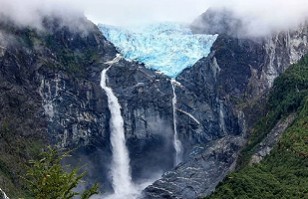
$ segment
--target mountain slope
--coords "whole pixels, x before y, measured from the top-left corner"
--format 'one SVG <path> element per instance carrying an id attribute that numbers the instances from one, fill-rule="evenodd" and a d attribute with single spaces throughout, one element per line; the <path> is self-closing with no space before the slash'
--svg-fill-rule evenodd
<path id="1" fill-rule="evenodd" d="M 0 163 L 0 187 L 12 197 L 22 196 L 22 183 L 19 178 L 23 173 L 23 164 L 46 145 L 51 144 L 63 149 L 77 148 L 69 162 L 75 166 L 87 164 L 84 168 L 89 171 L 87 183 L 100 182 L 105 192 L 112 191 L 109 174 L 111 156 L 109 119 L 110 114 L 105 93 L 100 86 L 100 75 L 102 70 L 109 65 L 105 62 L 112 60 L 118 53 L 113 45 L 105 39 L 97 27 L 83 17 L 74 20 L 82 30 L 63 24 L 61 18 L 46 18 L 44 22 L 44 32 L 25 27 L 15 27 L 11 22 L 1 22 L 0 75 L 0 107 L 0 137 L 1 152 Z M 139 180 L 150 179 L 162 171 L 167 171 L 173 167 L 173 156 L 175 152 L 173 148 L 172 93 L 170 78 L 146 68 L 141 64 L 122 59 L 108 70 L 108 86 L 112 87 L 122 107 L 121 111 L 125 121 L 124 127 L 131 160 L 133 180 Z"/>
<path id="2" fill-rule="evenodd" d="M 242 152 L 243 155 L 240 170 L 227 176 L 225 180 L 221 183 L 213 194 L 206 198 L 295 198 L 307 198 L 308 176 L 307 177 L 308 155 L 307 142 L 308 132 L 308 58 L 306 55 L 299 63 L 292 66 L 281 76 L 275 80 L 273 89 L 271 91 L 268 103 L 269 110 L 266 117 L 261 120 L 256 127 L 247 147 Z M 279 120 L 284 120 L 288 115 L 296 113 L 296 119 L 283 134 L 270 153 L 264 160 L 256 164 L 252 155 L 259 150 L 258 145 Z M 268 147 L 263 145 L 263 148 Z"/>
<path id="3" fill-rule="evenodd" d="M 154 174 L 166 173 L 144 192 L 146 198 L 194 198 L 208 194 L 213 191 L 215 187 L 234 167 L 240 150 L 245 143 L 247 134 L 257 118 L 264 113 L 264 108 L 260 102 L 266 98 L 268 90 L 272 85 L 273 79 L 280 75 L 293 62 L 297 62 L 300 57 L 307 53 L 307 26 L 301 26 L 297 30 L 257 39 L 239 38 L 222 33 L 215 42 L 208 57 L 200 59 L 193 67 L 184 70 L 177 78 L 175 93 L 177 97 L 176 109 L 178 134 L 184 149 L 184 162 L 174 168 L 174 154 L 173 139 L 174 131 L 172 98 L 173 94 L 170 78 L 158 72 L 148 69 L 142 64 L 121 59 L 108 70 L 108 87 L 112 88 L 122 108 L 121 113 L 124 120 L 125 135 L 131 162 L 133 182 L 139 183 L 152 178 Z M 33 157 L 44 145 L 51 144 L 63 149 L 77 148 L 69 162 L 75 165 L 87 163 L 85 167 L 89 172 L 87 184 L 97 181 L 102 184 L 102 191 L 112 191 L 109 174 L 111 158 L 110 128 L 109 124 L 110 114 L 105 93 L 99 84 L 101 71 L 110 65 L 104 63 L 112 60 L 118 53 L 115 47 L 106 39 L 95 25 L 83 17 L 73 20 L 84 30 L 64 25 L 60 19 L 48 18 L 44 21 L 45 31 L 39 31 L 28 28 L 15 27 L 8 23 L 1 23 L 0 72 L 0 123 L 1 127 L 0 152 L 0 187 L 13 198 L 21 195 L 20 190 L 22 184 L 19 180 L 19 175 L 23 173 L 22 164 L 28 159 Z"/>
<path id="4" fill-rule="evenodd" d="M 258 119 L 266 113 L 265 103 L 268 96 L 269 89 L 273 86 L 273 81 L 288 68 L 290 64 L 295 63 L 308 52 L 307 39 L 306 35 L 308 30 L 307 24 L 303 24 L 296 29 L 259 38 L 241 37 L 236 34 L 229 34 L 228 29 L 212 30 L 207 26 L 200 26 L 205 29 L 198 30 L 208 34 L 220 33 L 212 47 L 209 56 L 200 60 L 192 67 L 184 70 L 176 79 L 182 84 L 178 89 L 177 95 L 179 114 L 179 136 L 185 136 L 183 140 L 197 139 L 192 150 L 187 155 L 187 159 L 172 171 L 167 173 L 159 180 L 145 190 L 146 198 L 159 198 L 167 196 L 187 199 L 200 197 L 210 194 L 218 183 L 230 172 L 235 169 L 238 157 Z M 199 121 L 201 125 L 191 122 L 191 126 L 180 123 L 188 119 L 187 115 L 183 114 L 182 110 L 191 114 Z M 208 11 L 202 17 L 201 23 L 210 23 L 211 18 L 206 16 Z M 222 19 L 228 19 L 224 12 L 218 12 L 214 14 L 223 14 Z M 226 20 L 227 25 L 231 21 Z M 215 12 L 214 9 L 208 12 Z"/>
<path id="5" fill-rule="evenodd" d="M 0 135 L 0 174 L 0 187 L 6 191 L 13 198 L 21 196 L 19 191 L 23 188 L 20 176 L 22 176 L 25 162 L 36 155 L 45 144 L 57 144 L 61 135 L 61 125 L 57 124 L 56 127 L 52 124 L 53 118 L 57 116 L 53 108 L 56 99 L 46 100 L 46 96 L 54 94 L 67 100 L 65 105 L 62 101 L 58 102 L 62 107 L 74 103 L 70 100 L 74 95 L 74 91 L 68 94 L 68 90 L 74 85 L 80 96 L 84 96 L 81 91 L 93 87 L 93 83 L 85 80 L 92 76 L 96 70 L 98 75 L 102 67 L 99 63 L 99 55 L 103 58 L 109 59 L 113 56 L 110 52 L 115 52 L 115 50 L 108 42 L 104 41 L 103 37 L 95 32 L 101 33 L 95 27 L 83 17 L 74 19 L 79 22 L 80 27 L 84 27 L 87 33 L 77 29 L 70 29 L 75 27 L 65 26 L 61 18 L 46 18 L 44 21 L 44 31 L 39 31 L 31 28 L 15 26 L 11 21 L 2 19 L 0 25 L 0 42 L 1 46 L 0 53 Z M 61 92 L 57 89 L 65 81 L 67 92 Z M 56 83 L 52 83 L 47 87 L 52 78 Z M 82 98 L 80 97 L 77 101 L 81 102 Z M 69 119 L 70 118 L 66 118 L 66 123 Z"/>

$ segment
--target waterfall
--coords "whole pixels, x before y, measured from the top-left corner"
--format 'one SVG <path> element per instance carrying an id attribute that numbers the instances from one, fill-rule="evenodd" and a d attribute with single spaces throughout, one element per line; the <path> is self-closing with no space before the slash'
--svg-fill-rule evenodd
<path id="1" fill-rule="evenodd" d="M 117 98 L 113 92 L 112 88 L 107 86 L 107 71 L 111 68 L 113 64 L 117 63 L 121 58 L 119 55 L 116 58 L 109 62 L 105 62 L 110 66 L 103 70 L 101 74 L 101 80 L 100 84 L 106 93 L 108 100 L 108 106 L 111 114 L 110 123 L 110 130 L 111 128 L 110 138 L 112 149 L 112 162 L 111 169 L 112 183 L 114 191 L 114 194 L 111 195 L 110 198 L 115 199 L 121 199 L 126 198 L 132 195 L 135 191 L 135 187 L 132 181 L 130 165 L 130 161 L 127 147 L 126 146 L 126 142 L 124 130 L 124 121 L 121 115 L 121 107 L 119 103 Z"/>
<path id="2" fill-rule="evenodd" d="M 0 199 L 9 199 L 4 191 L 0 188 Z"/>
<path id="3" fill-rule="evenodd" d="M 224 109 L 224 105 L 222 101 L 220 99 L 219 104 L 219 121 L 220 129 L 222 130 L 223 134 L 226 134 L 227 132 L 225 121 Z"/>
<path id="4" fill-rule="evenodd" d="M 171 79 L 171 83 L 173 92 L 172 104 L 173 114 L 173 129 L 174 131 L 173 142 L 176 154 L 175 157 L 175 165 L 179 164 L 182 160 L 183 151 L 182 148 L 182 144 L 178 137 L 177 126 L 177 119 L 176 110 L 177 98 L 175 90 L 176 86 L 178 82 L 174 79 Z"/>

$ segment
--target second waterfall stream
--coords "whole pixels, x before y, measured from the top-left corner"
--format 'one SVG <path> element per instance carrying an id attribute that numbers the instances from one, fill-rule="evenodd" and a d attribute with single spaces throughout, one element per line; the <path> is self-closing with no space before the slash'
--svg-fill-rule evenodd
<path id="1" fill-rule="evenodd" d="M 175 166 L 179 164 L 182 160 L 183 153 L 182 144 L 180 140 L 179 139 L 177 129 L 177 117 L 176 110 L 177 98 L 175 89 L 176 89 L 177 84 L 179 84 L 175 79 L 171 79 L 171 83 L 173 92 L 172 104 L 173 114 L 173 127 L 174 133 L 173 140 L 174 148 L 176 153 L 175 158 Z"/>

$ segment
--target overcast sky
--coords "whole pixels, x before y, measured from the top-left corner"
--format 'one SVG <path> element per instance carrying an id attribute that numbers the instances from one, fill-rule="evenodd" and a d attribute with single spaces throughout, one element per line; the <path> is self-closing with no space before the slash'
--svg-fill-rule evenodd
<path id="1" fill-rule="evenodd" d="M 0 0 L 0 13 L 9 16 L 18 24 L 35 26 L 39 25 L 41 16 L 37 11 L 38 10 L 46 15 L 51 14 L 58 14 L 60 13 L 66 17 L 74 18 L 74 14 L 76 10 L 85 13 L 87 17 L 95 23 L 101 23 L 122 26 L 166 21 L 187 22 L 189 23 L 212 6 L 224 6 L 233 10 L 237 13 L 239 17 L 248 21 L 247 28 L 253 32 L 266 33 L 272 30 L 280 30 L 296 26 L 307 16 L 308 10 L 308 0 Z"/>
<path id="2" fill-rule="evenodd" d="M 194 19 L 200 14 L 204 12 L 208 7 L 208 3 L 204 0 L 85 0 L 74 0 L 74 3 L 84 9 L 85 13 L 88 17 L 90 19 L 96 23 L 103 23 L 113 25 L 133 25 L 141 23 L 153 22 L 158 21 L 171 21 L 190 22 Z"/>
<path id="3" fill-rule="evenodd" d="M 80 9 L 83 10 L 89 19 L 96 23 L 101 23 L 113 25 L 134 25 L 142 23 L 148 23 L 164 21 L 174 21 L 190 23 L 210 7 L 217 6 L 223 6 L 234 10 L 238 15 L 240 17 L 248 21 L 248 27 L 249 31 L 258 32 L 261 34 L 265 34 L 273 30 L 280 30 L 289 28 L 298 25 L 308 13 L 308 0 L 64 0 L 73 3 Z"/>

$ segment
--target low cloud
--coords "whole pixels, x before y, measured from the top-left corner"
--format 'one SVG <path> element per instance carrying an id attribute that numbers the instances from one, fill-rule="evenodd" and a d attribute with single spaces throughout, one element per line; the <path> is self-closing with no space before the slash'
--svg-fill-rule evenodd
<path id="1" fill-rule="evenodd" d="M 112 25 L 123 26 L 136 25 L 140 24 L 167 21 L 185 22 L 189 23 L 208 8 L 206 0 L 102 0 L 91 0 L 87 1 L 81 0 L 75 0 L 74 3 L 78 6 L 83 7 L 87 16 L 96 23 L 102 23 Z"/>
<path id="2" fill-rule="evenodd" d="M 72 1 L 68 0 L 29 0 L 25 1 L 21 0 L 0 0 L 0 14 L 10 18 L 18 25 L 22 25 L 40 27 L 42 15 L 46 16 L 51 15 L 60 15 L 67 18 L 74 14 L 85 13 L 89 19 L 96 23 L 102 23 L 121 26 L 132 25 L 137 25 L 142 23 L 146 23 L 166 21 L 190 22 L 197 16 L 206 10 L 207 6 L 204 4 L 205 0 L 122 0 L 90 0 L 86 1 L 82 0 L 76 0 Z"/>
<path id="3" fill-rule="evenodd" d="M 87 16 L 96 23 L 102 23 L 121 26 L 167 21 L 185 22 L 190 23 L 209 8 L 212 7 L 223 7 L 233 11 L 234 14 L 244 22 L 245 28 L 248 34 L 259 36 L 271 33 L 274 31 L 281 31 L 296 27 L 306 19 L 308 15 L 308 0 L 103 0 L 105 1 L 93 0 L 86 1 L 80 0 L 75 0 L 74 3 L 84 9 Z"/>
<path id="4" fill-rule="evenodd" d="M 68 23 L 74 22 L 74 17 L 85 13 L 88 18 L 96 23 L 101 23 L 121 26 L 168 21 L 173 21 L 190 23 L 191 22 L 210 7 L 224 7 L 232 10 L 240 18 L 243 20 L 248 31 L 257 35 L 261 35 L 276 31 L 284 30 L 295 27 L 306 19 L 308 14 L 308 0 L 102 0 L 90 0 L 86 1 L 82 0 L 26 0 L 0 0 L 0 16 L 10 17 L 16 24 L 26 26 L 40 27 L 42 16 L 57 15 L 67 19 Z"/>
<path id="5" fill-rule="evenodd" d="M 294 28 L 305 21 L 308 16 L 308 0 L 254 0 L 256 1 L 248 0 L 230 0 L 226 1 L 222 0 L 214 1 L 209 0 L 208 2 L 211 7 L 223 7 L 227 9 L 232 10 L 234 14 L 244 22 L 245 28 L 248 34 L 256 36 L 260 36 L 268 34 L 274 32 L 279 31 L 283 31 Z"/>
<path id="6" fill-rule="evenodd" d="M 72 6 L 72 4 L 67 1 L 53 0 L 29 0 L 25 1 L 21 0 L 0 0 L 0 15 L 2 19 L 7 19 L 15 23 L 15 25 L 22 26 L 28 26 L 40 29 L 42 26 L 42 21 L 43 17 L 54 16 L 61 17 L 67 21 L 74 21 L 72 20 L 75 16 L 79 16 L 83 14 L 82 10 L 77 7 L 79 6 Z"/>

